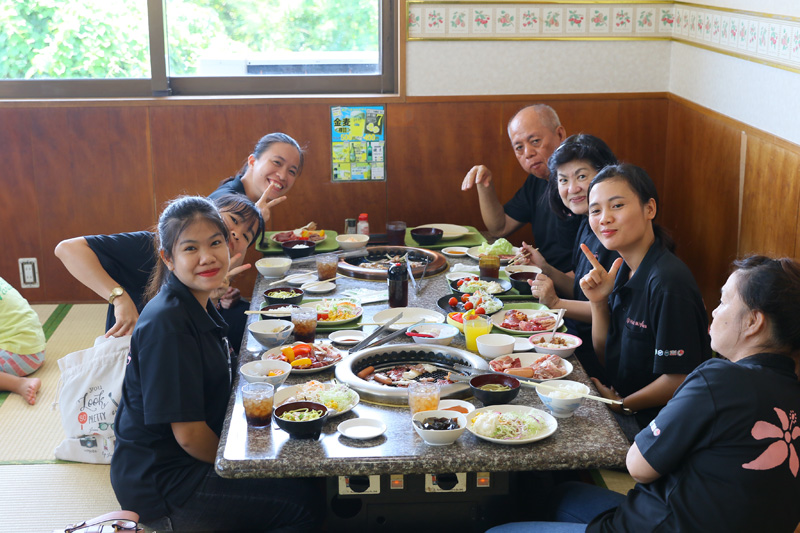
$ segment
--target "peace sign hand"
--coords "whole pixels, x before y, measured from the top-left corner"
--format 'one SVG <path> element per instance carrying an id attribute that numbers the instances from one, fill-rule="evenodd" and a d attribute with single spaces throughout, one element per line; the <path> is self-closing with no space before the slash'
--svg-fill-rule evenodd
<path id="1" fill-rule="evenodd" d="M 255 204 L 261 213 L 265 223 L 270 219 L 270 209 L 275 206 L 287 200 L 287 196 L 281 196 L 272 200 L 268 200 L 270 193 L 274 190 L 275 184 L 271 182 L 267 187 L 262 195 Z"/>
<path id="2" fill-rule="evenodd" d="M 582 290 L 589 301 L 593 303 L 601 302 L 607 300 L 613 289 L 616 276 L 623 263 L 623 258 L 617 258 L 614 262 L 610 270 L 606 271 L 604 267 L 600 264 L 586 244 L 581 244 L 581 249 L 594 268 L 582 278 L 579 283 Z"/>

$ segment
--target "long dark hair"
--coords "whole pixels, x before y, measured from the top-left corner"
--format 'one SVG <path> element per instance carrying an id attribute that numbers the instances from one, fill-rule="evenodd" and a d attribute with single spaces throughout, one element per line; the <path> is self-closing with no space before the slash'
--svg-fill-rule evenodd
<path id="1" fill-rule="evenodd" d="M 632 164 L 622 163 L 620 164 L 607 166 L 596 175 L 589 186 L 588 193 L 598 184 L 611 179 L 619 179 L 627 183 L 637 196 L 642 204 L 646 204 L 651 198 L 656 202 L 656 217 L 658 213 L 658 194 L 654 183 L 645 170 Z M 669 252 L 674 252 L 676 247 L 674 241 L 665 228 L 652 221 L 654 235 Z"/>
<path id="2" fill-rule="evenodd" d="M 160 258 L 160 252 L 164 252 L 165 256 L 171 259 L 174 246 L 181 234 L 190 224 L 199 219 L 206 220 L 217 226 L 227 242 L 229 238 L 229 232 L 216 207 L 211 201 L 204 197 L 196 196 L 180 196 L 170 201 L 159 217 L 154 245 L 157 259 L 156 264 L 148 281 L 144 299 L 146 302 L 154 298 L 166 280 L 168 271 L 165 264 Z"/>
<path id="3" fill-rule="evenodd" d="M 761 312 L 766 316 L 771 327 L 771 337 L 777 348 L 796 353 L 800 350 L 800 294 L 800 263 L 790 258 L 773 259 L 765 256 L 755 255 L 734 262 L 735 270 L 738 274 L 738 293 L 742 301 L 748 309 Z"/>
<path id="4" fill-rule="evenodd" d="M 258 241 L 264 230 L 265 224 L 261 212 L 249 198 L 240 194 L 231 193 L 222 195 L 212 200 L 220 212 L 224 211 L 234 214 L 241 220 L 244 225 L 256 224 L 256 229 L 253 240 L 247 247 L 251 246 Z"/>
<path id="5" fill-rule="evenodd" d="M 592 135 L 580 133 L 569 137 L 553 152 L 548 161 L 549 175 L 547 196 L 550 207 L 560 218 L 565 219 L 573 215 L 572 211 L 565 205 L 559 194 L 558 187 L 558 177 L 557 172 L 559 167 L 573 161 L 586 161 L 598 172 L 608 165 L 614 165 L 618 162 L 616 156 L 603 140 Z"/>
<path id="6" fill-rule="evenodd" d="M 263 136 L 256 144 L 251 154 L 257 159 L 275 143 L 281 143 L 288 144 L 297 149 L 300 160 L 297 175 L 299 176 L 302 172 L 304 161 L 304 151 L 300 146 L 297 141 L 287 134 L 280 132 L 274 132 Z M 243 165 L 235 176 L 229 177 L 221 181 L 220 185 L 229 182 L 236 178 L 241 178 L 246 172 L 249 164 L 246 160 Z"/>

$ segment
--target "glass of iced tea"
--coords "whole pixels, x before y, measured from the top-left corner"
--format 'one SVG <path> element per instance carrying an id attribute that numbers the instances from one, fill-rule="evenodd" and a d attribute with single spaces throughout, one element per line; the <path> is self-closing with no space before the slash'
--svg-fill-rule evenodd
<path id="1" fill-rule="evenodd" d="M 299 342 L 313 343 L 315 339 L 317 324 L 317 314 L 316 309 L 310 308 L 299 307 L 291 309 L 291 320 L 294 325 L 294 330 L 295 340 Z"/>
<path id="2" fill-rule="evenodd" d="M 500 269 L 500 257 L 493 255 L 482 255 L 479 259 L 479 269 L 481 277 L 485 277 L 498 278 Z"/>
<path id="3" fill-rule="evenodd" d="M 388 245 L 393 246 L 404 246 L 407 226 L 404 221 L 389 221 L 386 225 Z"/>
<path id="4" fill-rule="evenodd" d="M 249 426 L 258 428 L 270 425 L 273 407 L 274 386 L 269 383 L 247 383 L 242 389 L 242 396 L 246 419 Z"/>
<path id="5" fill-rule="evenodd" d="M 418 382 L 414 381 L 408 387 L 408 402 L 412 415 L 421 411 L 436 410 L 440 399 L 440 384 L 432 382 Z"/>
<path id="6" fill-rule="evenodd" d="M 336 277 L 337 273 L 338 261 L 339 259 L 337 255 L 333 254 L 322 254 L 317 256 L 316 257 L 316 265 L 319 281 L 330 280 Z"/>

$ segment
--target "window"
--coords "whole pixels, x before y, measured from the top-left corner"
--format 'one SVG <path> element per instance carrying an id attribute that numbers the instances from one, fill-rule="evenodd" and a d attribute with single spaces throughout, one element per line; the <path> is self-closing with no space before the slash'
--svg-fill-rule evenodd
<path id="1" fill-rule="evenodd" d="M 396 91 L 396 0 L 2 0 L 0 14 L 0 97 L 131 97 L 175 95 L 211 95 L 392 93 Z"/>

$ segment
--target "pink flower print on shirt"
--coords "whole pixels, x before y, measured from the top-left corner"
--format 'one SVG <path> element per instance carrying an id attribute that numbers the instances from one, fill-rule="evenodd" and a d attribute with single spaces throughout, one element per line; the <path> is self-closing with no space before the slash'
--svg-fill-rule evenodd
<path id="1" fill-rule="evenodd" d="M 778 467 L 784 463 L 788 457 L 790 470 L 795 478 L 800 468 L 800 461 L 795 446 L 792 441 L 800 437 L 800 426 L 797 426 L 797 417 L 795 412 L 791 410 L 788 418 L 784 411 L 776 407 L 774 409 L 781 423 L 781 428 L 765 421 L 759 421 L 755 423 L 750 433 L 756 440 L 769 439 L 779 439 L 769 445 L 763 453 L 753 461 L 742 465 L 744 469 L 759 470 L 766 470 Z"/>

